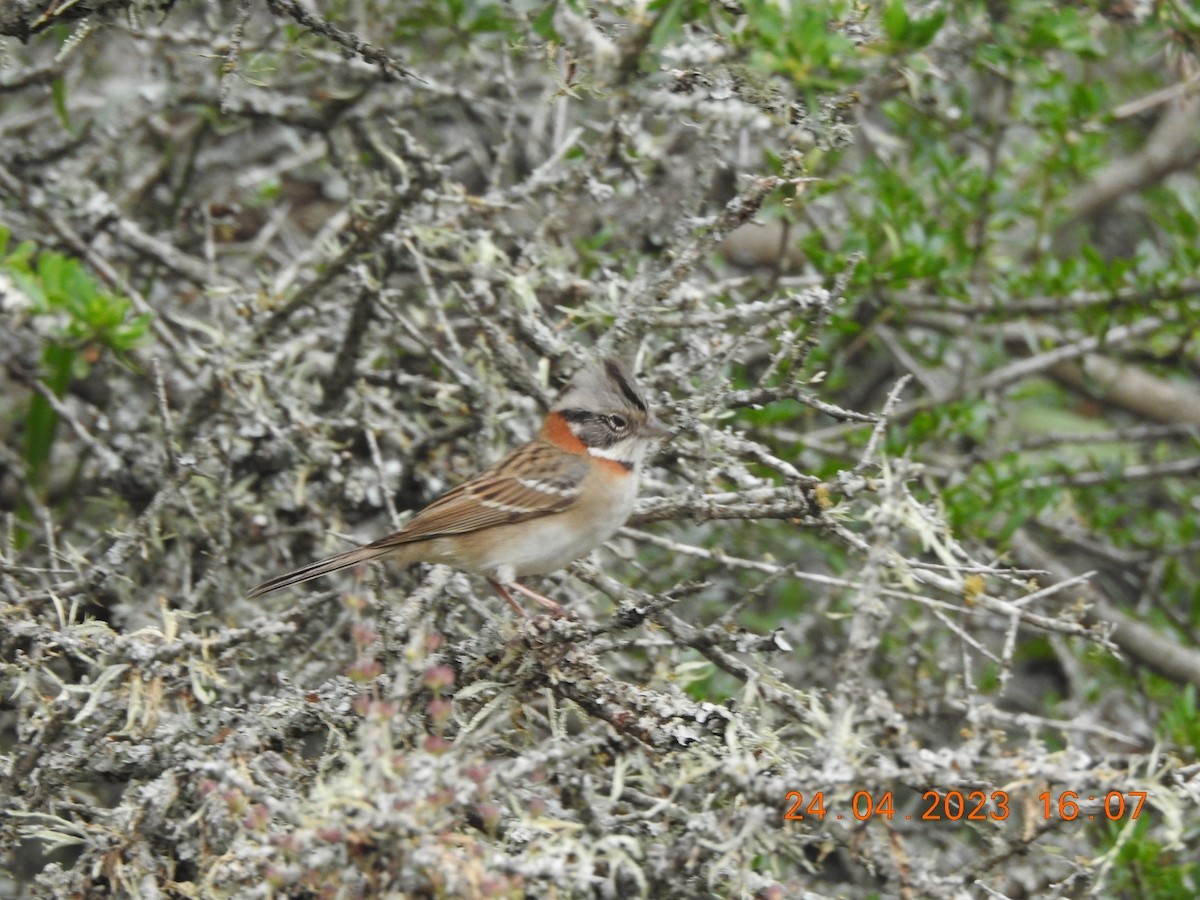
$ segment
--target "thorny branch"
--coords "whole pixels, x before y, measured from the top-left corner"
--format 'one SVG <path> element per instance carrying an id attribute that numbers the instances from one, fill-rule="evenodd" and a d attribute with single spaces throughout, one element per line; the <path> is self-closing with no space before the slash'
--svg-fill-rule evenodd
<path id="1" fill-rule="evenodd" d="M 1185 564 L 1191 543 L 1133 551 L 1046 527 L 1047 514 L 1018 525 L 1007 557 L 958 531 L 938 490 L 1004 454 L 1087 445 L 1063 431 L 947 450 L 899 440 L 915 418 L 979 394 L 1002 401 L 1043 374 L 1167 425 L 1096 429 L 1091 440 L 1146 448 L 1120 471 L 1122 486 L 1151 488 L 1196 473 L 1195 455 L 1152 457 L 1155 445 L 1190 441 L 1194 389 L 1134 355 L 1152 339 L 1187 331 L 1195 278 L 1065 296 L 930 298 L 941 283 L 896 287 L 900 304 L 875 318 L 885 272 L 836 232 L 870 201 L 841 199 L 858 177 L 806 177 L 853 138 L 843 98 L 754 71 L 722 28 L 748 28 L 734 3 L 676 33 L 667 8 L 636 22 L 611 5 L 581 15 L 560 4 L 550 21 L 487 5 L 449 12 L 409 4 L 401 24 L 273 0 L 225 20 L 178 7 L 109 24 L 79 3 L 46 6 L 37 25 L 87 15 L 67 43 L 14 52 L 0 125 L 5 235 L 69 255 L 153 321 L 153 338 L 128 367 L 86 368 L 103 355 L 95 332 L 69 346 L 88 375 L 57 391 L 47 379 L 46 337 L 64 324 L 28 300 L 29 282 L 0 271 L 5 416 L 0 423 L 0 882 L 39 896 L 312 894 L 429 895 L 798 896 L 812 889 L 957 897 L 969 883 L 1009 896 L 1046 877 L 1106 877 L 1091 831 L 1044 826 L 1027 812 L 1041 785 L 1151 793 L 1162 848 L 1184 847 L 1196 771 L 1152 749 L 1162 734 L 1123 697 L 1091 705 L 1079 671 L 1096 657 L 1198 684 L 1196 653 L 1125 610 L 1103 565 L 1067 565 L 1052 539 L 1125 570 Z M 625 356 L 673 432 L 647 464 L 636 514 L 603 551 L 537 583 L 568 608 L 564 618 L 508 615 L 475 577 L 448 569 L 372 567 L 250 602 L 243 591 L 266 573 L 375 537 L 530 434 L 562 378 L 598 352 Z M 844 818 L 785 819 L 788 793 L 818 788 L 839 815 L 864 791 L 915 812 L 929 788 L 1020 792 L 1022 826 L 1005 834 L 964 821 L 965 840 Z M 1182 120 L 1163 120 L 1151 143 L 1076 190 L 1066 207 L 1084 216 L 1117 185 L 1157 180 L 1191 154 Z M 744 225 L 784 218 L 767 272 L 736 270 L 715 255 Z M 922 66 L 902 70 L 856 20 L 821 29 L 862 43 L 878 85 L 920 84 Z M 1052 492 L 1108 483 L 1101 463 L 1030 476 L 1013 489 Z M 990 189 L 970 221 L 975 276 L 983 277 L 1002 197 Z M 1145 301 L 1155 309 L 1097 332 L 1064 324 L 1066 314 L 1132 310 Z M 32 484 L 30 433 L 48 437 L 50 485 Z M 988 134 L 988 178 L 997 177 L 1011 128 Z M 974 351 L 985 338 L 1009 354 L 989 368 Z M 1188 609 L 1144 603 L 1187 629 Z M 868 90 L 861 121 L 882 122 Z M 944 345 L 957 370 L 921 350 Z"/>

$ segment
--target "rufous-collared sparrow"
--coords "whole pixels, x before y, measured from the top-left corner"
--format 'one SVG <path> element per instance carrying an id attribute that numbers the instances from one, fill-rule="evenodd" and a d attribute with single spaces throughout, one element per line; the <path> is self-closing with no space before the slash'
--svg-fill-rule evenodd
<path id="1" fill-rule="evenodd" d="M 524 613 L 508 591 L 510 587 L 559 613 L 559 605 L 516 581 L 521 576 L 547 574 L 586 554 L 613 535 L 630 516 L 637 496 L 639 466 L 650 443 L 667 432 L 651 413 L 636 384 L 619 361 L 608 357 L 582 370 L 564 390 L 547 415 L 538 435 L 481 473 L 447 492 L 419 511 L 403 529 L 371 543 L 313 563 L 263 582 L 248 593 L 249 598 L 385 556 L 406 567 L 418 562 L 447 564 L 486 577 L 495 589 L 518 613 Z"/>

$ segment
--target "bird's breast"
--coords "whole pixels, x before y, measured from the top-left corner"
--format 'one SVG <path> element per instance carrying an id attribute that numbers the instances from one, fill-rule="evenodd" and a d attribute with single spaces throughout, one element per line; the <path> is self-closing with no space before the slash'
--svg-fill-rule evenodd
<path id="1" fill-rule="evenodd" d="M 455 538 L 456 547 L 445 547 L 445 557 L 455 556 L 457 565 L 490 577 L 503 568 L 517 577 L 550 573 L 589 553 L 609 538 L 625 523 L 633 509 L 637 494 L 637 476 L 630 471 L 615 479 L 608 473 L 596 468 L 584 483 L 579 500 L 564 511 Z"/>

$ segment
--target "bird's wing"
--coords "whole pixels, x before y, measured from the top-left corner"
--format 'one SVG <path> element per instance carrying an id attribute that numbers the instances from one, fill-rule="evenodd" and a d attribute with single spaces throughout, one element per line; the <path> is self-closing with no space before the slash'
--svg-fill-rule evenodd
<path id="1" fill-rule="evenodd" d="M 452 489 L 426 506 L 400 531 L 366 546 L 381 549 L 446 535 L 459 535 L 499 525 L 523 521 L 566 510 L 577 501 L 583 480 L 588 470 L 587 457 L 566 453 L 545 441 L 535 440 L 518 448 L 485 471 Z"/>
<path id="2" fill-rule="evenodd" d="M 518 448 L 488 469 L 439 497 L 419 512 L 404 529 L 373 542 L 313 563 L 266 581 L 252 589 L 247 596 L 251 598 L 383 556 L 404 545 L 441 536 L 460 535 L 493 526 L 518 522 L 565 510 L 577 501 L 588 466 L 587 457 L 567 453 L 542 440 L 535 440 Z"/>

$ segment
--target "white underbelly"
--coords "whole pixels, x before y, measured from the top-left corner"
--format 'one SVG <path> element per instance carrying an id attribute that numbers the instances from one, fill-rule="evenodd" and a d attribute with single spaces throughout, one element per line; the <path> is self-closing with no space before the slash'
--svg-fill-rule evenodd
<path id="1" fill-rule="evenodd" d="M 611 537 L 626 521 L 632 511 L 637 491 L 636 477 L 631 476 L 615 495 L 611 491 L 602 503 L 582 505 L 567 512 L 504 526 L 504 534 L 493 546 L 478 570 L 491 577 L 517 577 L 550 573 L 587 554 Z"/>

